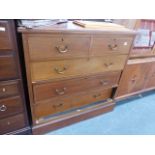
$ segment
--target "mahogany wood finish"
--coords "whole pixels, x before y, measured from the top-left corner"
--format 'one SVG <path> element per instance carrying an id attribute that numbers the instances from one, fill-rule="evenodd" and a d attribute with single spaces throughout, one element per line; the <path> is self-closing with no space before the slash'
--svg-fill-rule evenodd
<path id="1" fill-rule="evenodd" d="M 18 80 L 12 80 L 8 81 L 0 82 L 0 98 L 14 95 L 18 95 L 20 92 L 20 81 Z"/>
<path id="2" fill-rule="evenodd" d="M 17 70 L 16 63 L 14 57 L 11 55 L 7 55 L 3 56 L 0 56 L 0 80 L 15 78 L 17 78 L 18 75 Z"/>
<path id="3" fill-rule="evenodd" d="M 113 57 L 111 56 L 113 55 L 109 55 L 105 57 L 97 57 L 90 59 L 86 59 L 64 60 L 56 61 L 36 62 L 31 64 L 31 68 L 32 80 L 34 82 L 42 80 L 69 78 L 81 76 L 85 76 L 94 74 L 101 73 L 108 71 L 118 71 L 123 69 L 127 56 L 125 55 L 121 55 Z"/>
<path id="4" fill-rule="evenodd" d="M 125 28 L 107 27 L 99 29 L 83 28 L 72 23 L 73 22 L 69 22 L 64 24 L 28 29 L 24 28 L 19 28 L 18 31 L 22 33 L 27 75 L 30 100 L 32 113 L 33 125 L 32 129 L 34 134 L 38 134 L 59 128 L 84 119 L 112 110 L 114 106 L 113 96 L 114 90 L 117 86 L 119 78 L 127 59 L 133 38 L 135 36 L 135 32 Z M 98 105 L 92 105 L 98 101 Z M 55 118 L 54 114 L 58 114 Z"/>
<path id="5" fill-rule="evenodd" d="M 11 97 L 6 99 L 5 97 L 5 99 L 1 99 L 0 102 L 0 118 L 1 118 L 15 114 L 17 114 L 23 111 L 22 101 L 20 96 L 15 96 L 17 97 Z"/>
<path id="6" fill-rule="evenodd" d="M 48 118 L 45 120 L 41 120 L 39 121 L 44 121 L 39 124 L 40 125 L 34 126 L 33 131 L 34 134 L 42 134 L 51 130 L 55 130 L 66 126 L 77 122 L 82 121 L 86 119 L 100 115 L 113 110 L 113 109 L 115 105 L 113 101 L 111 99 L 110 101 L 102 103 L 101 101 L 101 103 L 97 105 L 93 105 L 89 107 L 78 110 L 65 114 L 60 115 L 49 119 Z"/>
<path id="7" fill-rule="evenodd" d="M 31 132 L 28 119 L 24 92 L 23 85 L 21 69 L 19 57 L 19 52 L 17 44 L 16 31 L 15 24 L 14 20 L 0 20 L 0 134 L 27 134 Z"/>
<path id="8" fill-rule="evenodd" d="M 24 129 L 25 127 L 26 122 L 25 121 L 24 115 L 21 113 L 20 114 L 5 118 L 0 120 L 0 130 L 1 128 L 0 133 L 1 134 L 7 133 L 6 134 L 13 131 L 17 131 L 17 129 Z"/>
<path id="9" fill-rule="evenodd" d="M 0 49 L 3 50 L 12 50 L 13 48 L 12 38 L 11 40 L 12 36 L 11 38 L 11 32 L 9 22 L 4 20 L 2 21 L 1 19 L 0 24 Z"/>
<path id="10" fill-rule="evenodd" d="M 40 102 L 35 105 L 34 111 L 36 118 L 41 118 L 45 116 L 46 116 L 60 112 L 64 112 L 63 111 L 72 109 L 77 108 L 81 106 L 87 105 L 93 102 L 97 102 L 103 100 L 107 100 L 105 99 L 111 98 L 112 89 L 101 89 L 99 92 L 97 88 L 97 91 L 88 93 L 84 93 L 76 94 L 71 96 L 61 97 L 58 98 L 45 101 L 45 100 Z"/>
<path id="11" fill-rule="evenodd" d="M 82 91 L 87 91 L 92 90 L 96 88 L 108 88 L 115 87 L 118 85 L 118 81 L 120 77 L 120 73 L 122 72 L 109 72 L 109 73 L 98 75 L 93 76 L 89 76 L 85 77 L 66 80 L 64 80 L 53 82 L 44 82 L 40 84 L 35 84 L 33 85 L 34 95 L 34 99 L 36 102 L 42 100 L 49 99 L 52 97 L 57 97 L 57 98 L 61 96 L 71 95 L 76 93 L 80 93 Z"/>
<path id="12" fill-rule="evenodd" d="M 134 93 L 132 92 L 137 92 L 145 88 L 146 83 L 148 80 L 148 76 L 150 71 L 151 65 L 152 64 L 146 61 L 142 61 L 141 64 L 139 60 L 138 62 L 138 59 L 136 64 L 136 60 L 129 60 L 127 65 L 124 70 L 122 75 L 121 78 L 118 89 L 117 90 L 116 96 L 123 96 L 127 94 Z"/>
<path id="13" fill-rule="evenodd" d="M 30 35 L 28 39 L 29 44 L 30 58 L 33 60 L 47 59 L 51 58 L 52 59 L 60 58 L 64 59 L 66 57 L 88 57 L 89 53 L 89 47 L 90 37 L 86 35 L 47 35 L 42 34 L 38 35 Z"/>

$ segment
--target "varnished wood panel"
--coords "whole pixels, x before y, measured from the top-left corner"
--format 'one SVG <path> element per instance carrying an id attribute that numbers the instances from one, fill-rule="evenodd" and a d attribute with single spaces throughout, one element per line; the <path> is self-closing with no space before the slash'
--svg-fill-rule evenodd
<path id="1" fill-rule="evenodd" d="M 147 81 L 145 85 L 145 89 L 153 88 L 154 87 L 155 89 L 155 62 L 151 62 L 150 64 L 149 73 L 147 77 Z"/>
<path id="2" fill-rule="evenodd" d="M 5 117 L 11 116 L 11 115 L 19 113 L 23 111 L 23 105 L 22 100 L 20 96 L 16 96 L 18 97 L 13 97 L 2 99 L 0 99 L 0 118 Z"/>
<path id="3" fill-rule="evenodd" d="M 83 93 L 75 95 L 64 97 L 57 99 L 49 100 L 41 102 L 40 101 L 37 105 L 33 105 L 36 107 L 34 109 L 35 117 L 38 118 L 46 116 L 60 112 L 62 112 L 70 109 L 77 108 L 81 106 L 87 105 L 94 102 L 101 101 L 107 99 L 111 97 L 112 89 L 108 89 L 104 90 L 103 89 L 101 90 L 99 92 L 99 90 L 95 92 Z"/>
<path id="4" fill-rule="evenodd" d="M 23 114 L 19 114 L 11 117 L 5 118 L 0 120 L 0 134 L 5 134 L 9 132 L 17 130 L 25 127 L 26 123 L 25 125 L 24 115 Z"/>
<path id="5" fill-rule="evenodd" d="M 0 56 L 0 80 L 12 79 L 17 77 L 18 73 L 17 72 L 17 68 L 15 60 L 13 56 L 11 55 L 6 55 L 4 56 Z"/>
<path id="6" fill-rule="evenodd" d="M 135 92 L 137 92 L 143 89 L 147 80 L 149 72 L 151 65 L 150 67 L 150 63 L 145 63 L 146 62 L 142 63 L 128 64 L 125 68 L 125 70 L 124 70 L 120 80 L 119 86 L 116 93 L 116 97 L 122 96 L 128 94 Z"/>
<path id="7" fill-rule="evenodd" d="M 53 97 L 57 97 L 69 95 L 82 92 L 83 91 L 87 91 L 92 90 L 96 88 L 108 88 L 112 87 L 117 86 L 120 75 L 121 72 L 108 72 L 110 73 L 106 73 L 99 75 L 91 76 L 79 78 L 66 80 L 63 80 L 55 82 L 47 82 L 40 84 L 34 84 L 33 86 L 34 94 L 34 98 L 36 102 L 42 100 L 49 99 Z"/>
<path id="8" fill-rule="evenodd" d="M 28 40 L 29 51 L 31 60 L 42 60 L 47 59 L 60 58 L 77 57 L 88 57 L 89 53 L 90 41 L 90 37 L 86 35 L 52 35 L 38 34 L 40 35 L 34 34 L 36 35 L 29 35 Z"/>
<path id="9" fill-rule="evenodd" d="M 105 54 L 126 54 L 128 53 L 131 46 L 132 40 L 134 39 L 130 38 L 121 38 L 120 36 L 120 38 L 114 35 L 111 37 L 105 37 L 107 38 L 101 37 L 94 37 L 92 38 L 91 55 L 94 56 L 103 56 Z"/>
<path id="10" fill-rule="evenodd" d="M 100 73 L 108 71 L 114 71 L 121 70 L 125 67 L 124 66 L 127 56 L 125 55 L 119 55 L 114 57 L 110 55 L 107 56 L 98 58 L 84 59 L 67 60 L 53 61 L 41 62 L 37 62 L 31 63 L 32 81 L 44 80 L 53 79 L 65 78 L 72 77 L 88 75 L 90 75 L 94 73 Z"/>
<path id="11" fill-rule="evenodd" d="M 0 82 L 0 98 L 10 96 L 16 95 L 20 94 L 19 85 L 20 85 L 20 81 L 16 80 L 18 81 L 13 80 L 11 81 Z"/>
<path id="12" fill-rule="evenodd" d="M 0 53 L 2 49 L 3 50 L 9 50 L 13 48 L 11 38 L 11 33 L 9 23 L 8 21 L 0 21 Z"/>
<path id="13" fill-rule="evenodd" d="M 50 131 L 55 130 L 59 128 L 65 127 L 66 126 L 83 120 L 94 117 L 95 116 L 102 114 L 106 112 L 112 111 L 115 105 L 116 104 L 112 101 L 108 102 L 101 102 L 100 104 L 88 107 L 88 108 L 81 109 L 80 111 L 74 111 L 69 113 L 54 117 L 53 119 L 51 118 L 50 120 L 50 118 L 46 120 L 47 119 L 42 120 L 42 123 L 33 127 L 32 130 L 33 130 L 33 134 L 41 134 Z"/>

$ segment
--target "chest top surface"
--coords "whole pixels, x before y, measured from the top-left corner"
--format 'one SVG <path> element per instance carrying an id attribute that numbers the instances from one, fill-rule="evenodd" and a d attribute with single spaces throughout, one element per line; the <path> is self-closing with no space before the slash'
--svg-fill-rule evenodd
<path id="1" fill-rule="evenodd" d="M 30 29 L 22 27 L 20 27 L 18 28 L 18 32 L 27 33 L 63 33 L 84 34 L 114 34 L 135 35 L 136 33 L 135 31 L 128 29 L 122 26 L 120 26 L 116 24 L 110 24 L 109 27 L 106 23 L 106 26 L 99 27 L 93 28 L 89 27 L 85 27 L 79 26 L 75 24 L 71 21 L 68 22 L 68 23 L 52 25 L 53 26 L 43 26 L 35 27 Z"/>

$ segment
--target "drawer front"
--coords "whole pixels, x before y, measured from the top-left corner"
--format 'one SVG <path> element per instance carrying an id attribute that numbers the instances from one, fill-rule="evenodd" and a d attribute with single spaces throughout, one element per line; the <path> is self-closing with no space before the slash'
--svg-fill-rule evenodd
<path id="1" fill-rule="evenodd" d="M 107 53 L 107 54 L 109 53 L 116 54 L 114 53 L 118 54 L 122 53 L 125 54 L 129 53 L 129 52 L 132 42 L 133 39 L 131 38 L 110 38 L 94 37 L 92 42 L 91 53 L 94 56 L 101 56 Z"/>
<path id="2" fill-rule="evenodd" d="M 100 101 L 107 99 L 111 97 L 112 89 L 105 89 L 107 90 L 102 90 L 95 92 L 89 92 L 87 95 L 86 93 L 75 95 L 70 96 L 57 99 L 53 100 L 44 101 L 39 103 L 39 104 L 34 105 L 34 110 L 35 116 L 37 119 L 41 117 L 43 117 L 60 112 L 61 112 L 75 108 L 82 107 L 80 106 L 88 105 L 88 104 Z"/>
<path id="3" fill-rule="evenodd" d="M 0 82 L 0 98 L 1 98 L 14 95 L 18 95 L 19 93 L 19 86 L 20 88 L 19 84 L 20 86 L 19 81 L 12 81 L 10 82 Z"/>
<path id="4" fill-rule="evenodd" d="M 25 125 L 24 115 L 23 114 L 19 114 L 19 115 L 14 116 L 3 119 L 0 120 L 0 134 L 6 134 L 6 133 L 14 131 L 22 128 L 25 127 L 26 123 Z"/>
<path id="5" fill-rule="evenodd" d="M 0 53 L 2 49 L 3 50 L 8 50 L 12 49 L 11 34 L 10 33 L 9 22 L 7 21 L 0 21 Z"/>
<path id="6" fill-rule="evenodd" d="M 6 56 L 0 56 L 0 80 L 8 79 L 17 77 L 17 69 L 15 61 L 13 56 L 12 55 L 8 55 Z"/>
<path id="7" fill-rule="evenodd" d="M 20 97 L 13 97 L 11 98 L 1 99 L 0 102 L 0 118 L 12 115 L 23 111 L 23 107 L 22 102 Z"/>
<path id="8" fill-rule="evenodd" d="M 85 59 L 65 60 L 55 61 L 39 62 L 35 62 L 31 63 L 32 81 L 37 81 L 41 80 L 54 79 L 74 77 L 79 76 L 90 75 L 96 73 L 102 73 L 108 71 L 113 71 L 122 70 L 124 66 L 127 56 L 125 55 L 120 55 L 113 57 L 110 54 L 109 56 L 98 58 Z"/>
<path id="9" fill-rule="evenodd" d="M 88 36 L 82 35 L 42 35 L 32 35 L 34 36 L 29 36 L 28 41 L 29 50 L 30 54 L 30 57 L 32 60 L 43 59 L 63 58 L 76 57 L 84 57 L 88 56 L 89 53 L 90 39 Z"/>
<path id="10" fill-rule="evenodd" d="M 92 90 L 96 88 L 109 88 L 117 85 L 120 75 L 121 72 L 112 72 L 104 74 L 95 76 L 84 77 L 75 79 L 65 80 L 55 82 L 51 82 L 42 84 L 36 84 L 33 86 L 34 94 L 35 101 L 38 102 L 37 101 L 49 99 L 53 97 L 57 97 L 74 94 L 75 93 L 79 93 L 83 91 L 87 91 Z"/>

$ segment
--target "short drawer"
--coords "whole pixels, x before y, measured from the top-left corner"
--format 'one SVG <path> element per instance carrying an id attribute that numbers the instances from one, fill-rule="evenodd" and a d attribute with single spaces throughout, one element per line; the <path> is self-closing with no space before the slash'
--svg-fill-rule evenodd
<path id="1" fill-rule="evenodd" d="M 22 102 L 21 97 L 17 96 L 18 97 L 13 97 L 2 99 L 0 99 L 0 118 L 10 116 L 14 114 L 15 114 L 19 113 L 23 111 L 23 106 Z"/>
<path id="2" fill-rule="evenodd" d="M 84 57 L 88 56 L 90 44 L 90 37 L 83 35 L 52 35 L 37 34 L 33 35 L 29 35 L 28 40 L 29 51 L 31 60 L 46 59 L 61 58 L 78 57 Z"/>
<path id="3" fill-rule="evenodd" d="M 41 80 L 55 79 L 66 78 L 75 77 L 79 76 L 90 75 L 98 73 L 102 73 L 108 71 L 115 71 L 122 70 L 124 67 L 125 62 L 127 57 L 127 55 L 118 55 L 114 57 L 110 55 L 107 55 L 109 56 L 94 58 L 89 59 L 85 59 L 65 60 L 52 61 L 40 62 L 35 62 L 31 63 L 32 80 L 33 82 Z"/>
<path id="4" fill-rule="evenodd" d="M 14 131 L 25 127 L 26 124 L 24 119 L 24 115 L 22 114 L 18 114 L 18 115 L 10 117 L 3 119 L 0 120 L 0 134 L 6 134 L 6 133 Z"/>
<path id="5" fill-rule="evenodd" d="M 65 97 L 62 97 L 58 99 L 51 100 L 47 100 L 39 103 L 35 105 L 34 106 L 34 110 L 35 116 L 37 119 L 41 117 L 43 117 L 60 112 L 64 112 L 64 111 L 76 108 L 90 104 L 96 102 L 104 100 L 110 98 L 112 93 L 112 89 L 108 89 L 104 90 L 99 90 L 94 92 L 84 93 L 74 95 Z"/>
<path id="6" fill-rule="evenodd" d="M 0 80 L 9 79 L 17 77 L 17 70 L 16 63 L 14 59 L 13 55 L 6 55 L 4 56 L 0 56 Z"/>
<path id="7" fill-rule="evenodd" d="M 109 72 L 109 73 L 98 75 L 85 77 L 73 79 L 67 80 L 63 80 L 55 82 L 48 82 L 41 84 L 33 84 L 34 96 L 36 103 L 37 101 L 49 99 L 53 97 L 57 97 L 74 94 L 75 93 L 79 93 L 83 91 L 88 91 L 92 90 L 96 88 L 108 88 L 116 86 L 118 83 L 118 82 L 120 75 L 121 72 Z"/>
<path id="8" fill-rule="evenodd" d="M 91 52 L 92 55 L 95 56 L 102 56 L 102 55 L 111 53 L 112 54 L 121 54 L 119 53 L 125 54 L 129 53 L 133 38 L 117 38 L 119 37 L 114 38 L 110 37 L 112 38 L 96 37 L 94 37 L 92 41 Z"/>
<path id="9" fill-rule="evenodd" d="M 14 95 L 19 95 L 20 90 L 18 89 L 20 89 L 20 85 L 19 81 L 8 81 L 6 82 L 0 82 L 0 98 L 1 98 Z"/>
<path id="10" fill-rule="evenodd" d="M 12 49 L 12 44 L 10 31 L 9 22 L 7 21 L 0 21 L 0 53 L 2 49 L 3 50 L 8 50 Z"/>

